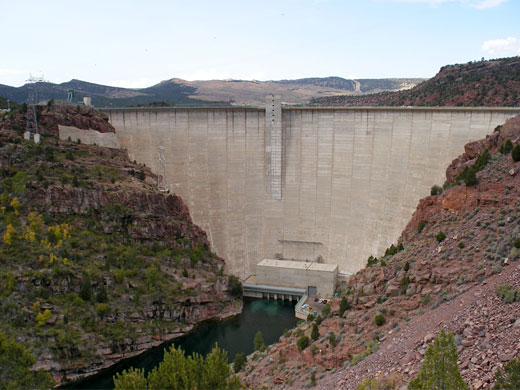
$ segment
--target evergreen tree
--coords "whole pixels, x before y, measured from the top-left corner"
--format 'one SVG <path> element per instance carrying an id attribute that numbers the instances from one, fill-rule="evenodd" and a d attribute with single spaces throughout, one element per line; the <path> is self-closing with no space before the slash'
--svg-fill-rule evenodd
<path id="1" fill-rule="evenodd" d="M 233 361 L 233 366 L 235 373 L 237 373 L 243 369 L 246 365 L 247 363 L 247 359 L 245 354 L 241 353 L 237 353 Z"/>
<path id="2" fill-rule="evenodd" d="M 516 390 L 520 389 L 520 359 L 513 359 L 504 365 L 504 372 L 501 370 L 498 371 L 496 375 L 496 381 L 495 385 L 494 390 Z"/>
<path id="3" fill-rule="evenodd" d="M 125 370 L 121 373 L 117 373 L 114 377 L 114 385 L 115 390 L 141 390 L 147 388 L 147 382 L 144 373 L 143 369 L 139 370 L 132 367 L 128 370 Z"/>
<path id="4" fill-rule="evenodd" d="M 312 328 L 311 335 L 312 340 L 316 340 L 318 339 L 320 335 L 318 327 L 319 326 L 315 323 L 314 323 Z"/>
<path id="5" fill-rule="evenodd" d="M 346 297 L 344 295 L 340 303 L 339 310 L 339 316 L 342 318 L 345 312 L 346 311 L 350 309 L 350 305 Z"/>
<path id="6" fill-rule="evenodd" d="M 263 352 L 266 348 L 263 337 L 262 333 L 259 331 L 255 334 L 254 341 L 254 350 L 257 351 Z"/>
<path id="7" fill-rule="evenodd" d="M 468 386 L 463 380 L 460 374 L 457 364 L 458 354 L 454 341 L 453 334 L 447 334 L 443 329 L 433 343 L 428 347 L 425 355 L 425 359 L 416 377 L 409 382 L 408 386 L 408 390 L 469 390 Z"/>
<path id="8" fill-rule="evenodd" d="M 42 370 L 34 372 L 30 370 L 35 361 L 32 355 L 21 345 L 17 343 L 12 339 L 7 337 L 4 333 L 0 332 L 0 389 L 48 389 L 54 387 L 54 381 L 48 373 Z"/>

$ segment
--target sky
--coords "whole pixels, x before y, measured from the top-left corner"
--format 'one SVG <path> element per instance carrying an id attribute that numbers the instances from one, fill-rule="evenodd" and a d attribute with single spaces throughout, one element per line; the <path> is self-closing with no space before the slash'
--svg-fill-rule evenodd
<path id="1" fill-rule="evenodd" d="M 77 79 L 107 85 L 132 88 L 146 87 L 171 78 L 190 80 L 224 79 L 271 80 L 335 76 L 351 78 L 433 77 L 443 65 L 486 59 L 520 55 L 520 0 L 264 0 L 260 1 L 194 0 L 157 0 L 23 1 L 0 0 L 0 24 L 3 34 L 0 44 L 0 84 L 20 86 L 32 75 L 56 83 Z"/>

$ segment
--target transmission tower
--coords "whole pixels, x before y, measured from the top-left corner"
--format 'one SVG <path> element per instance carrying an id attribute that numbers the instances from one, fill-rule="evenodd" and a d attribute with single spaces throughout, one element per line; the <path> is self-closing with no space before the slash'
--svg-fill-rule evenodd
<path id="1" fill-rule="evenodd" d="M 159 147 L 158 167 L 158 171 L 157 180 L 158 189 L 163 192 L 167 192 L 168 190 L 168 186 L 166 180 L 166 172 L 165 165 L 166 161 L 164 153 L 165 151 L 164 145 L 163 147 L 162 144 Z"/>
<path id="2" fill-rule="evenodd" d="M 26 131 L 30 134 L 39 134 L 39 131 L 37 119 L 36 105 L 38 104 L 39 98 L 39 88 L 38 83 L 45 82 L 44 77 L 35 77 L 31 75 L 26 81 L 28 85 L 27 114 L 26 115 Z"/>

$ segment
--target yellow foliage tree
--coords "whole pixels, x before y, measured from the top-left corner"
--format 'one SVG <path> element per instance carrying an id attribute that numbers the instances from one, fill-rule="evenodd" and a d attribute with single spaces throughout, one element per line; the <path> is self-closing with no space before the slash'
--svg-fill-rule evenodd
<path id="1" fill-rule="evenodd" d="M 4 243 L 11 246 L 13 238 L 17 237 L 16 236 L 16 230 L 13 226 L 12 224 L 8 224 L 6 230 L 6 231 L 2 237 Z"/>

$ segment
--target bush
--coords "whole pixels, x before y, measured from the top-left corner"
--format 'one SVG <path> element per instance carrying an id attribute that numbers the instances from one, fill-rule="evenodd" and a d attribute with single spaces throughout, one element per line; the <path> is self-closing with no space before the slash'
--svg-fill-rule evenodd
<path id="1" fill-rule="evenodd" d="M 380 326 L 384 325 L 386 321 L 384 315 L 382 314 L 377 314 L 374 319 L 374 323 L 378 326 Z"/>
<path id="2" fill-rule="evenodd" d="M 478 180 L 476 176 L 476 171 L 473 167 L 469 169 L 468 170 L 464 178 L 464 183 L 465 181 L 466 186 L 473 186 L 477 184 L 478 184 Z"/>
<path id="3" fill-rule="evenodd" d="M 314 316 L 310 313 L 309 313 L 306 319 L 307 322 L 312 322 L 314 320 Z"/>
<path id="4" fill-rule="evenodd" d="M 468 386 L 463 380 L 459 371 L 457 364 L 458 355 L 454 340 L 453 334 L 448 334 L 442 329 L 438 337 L 428 347 L 426 352 L 424 361 L 416 377 L 411 380 L 408 385 L 408 390 L 440 389 L 459 390 L 468 390 Z"/>
<path id="5" fill-rule="evenodd" d="M 402 376 L 396 374 L 387 377 L 383 377 L 379 376 L 375 378 L 366 378 L 355 390 L 399 390 L 401 387 L 401 383 L 403 379 Z"/>
<path id="6" fill-rule="evenodd" d="M 95 309 L 97 314 L 101 317 L 105 315 L 108 311 L 108 307 L 106 303 L 100 303 L 98 304 L 97 304 Z"/>
<path id="7" fill-rule="evenodd" d="M 366 268 L 367 267 L 368 268 L 377 265 L 378 261 L 377 257 L 375 257 L 371 255 L 367 260 Z"/>
<path id="8" fill-rule="evenodd" d="M 504 303 L 509 304 L 515 302 L 520 301 L 520 291 L 515 291 L 512 286 L 511 286 L 507 284 L 503 284 L 498 286 L 496 290 L 497 294 L 502 300 Z"/>
<path id="9" fill-rule="evenodd" d="M 330 315 L 331 309 L 329 304 L 328 303 L 324 305 L 321 311 L 321 315 L 322 314 L 324 318 Z"/>
<path id="10" fill-rule="evenodd" d="M 436 239 L 439 243 L 445 240 L 446 238 L 445 232 L 441 231 L 437 233 L 436 238 Z"/>
<path id="11" fill-rule="evenodd" d="M 465 246 L 464 241 L 463 243 L 462 241 L 458 243 L 458 248 L 463 249 Z"/>
<path id="12" fill-rule="evenodd" d="M 520 249 L 520 238 L 516 238 L 514 242 L 514 247 L 518 249 Z"/>
<path id="13" fill-rule="evenodd" d="M 424 220 L 420 220 L 422 221 L 419 221 L 417 230 L 419 234 L 420 233 L 421 233 L 425 226 L 426 226 L 426 222 Z"/>
<path id="14" fill-rule="evenodd" d="M 517 162 L 520 161 L 520 144 L 518 144 L 512 149 L 511 154 L 513 161 Z"/>
<path id="15" fill-rule="evenodd" d="M 513 359 L 504 365 L 504 371 L 500 370 L 496 373 L 495 379 L 496 379 L 494 390 L 516 390 L 520 389 L 520 359 Z"/>
<path id="16" fill-rule="evenodd" d="M 314 341 L 318 339 L 320 335 L 318 327 L 319 326 L 315 323 L 314 323 L 312 328 L 311 335 L 312 340 Z"/>
<path id="17" fill-rule="evenodd" d="M 431 187 L 431 191 L 430 192 L 432 196 L 434 196 L 442 194 L 443 191 L 442 187 L 438 186 L 439 185 L 435 185 Z"/>
<path id="18" fill-rule="evenodd" d="M 14 340 L 7 337 L 4 333 L 0 332 L 0 389 L 47 389 L 51 388 L 55 385 L 54 381 L 48 373 L 42 370 L 34 371 L 30 371 L 35 361 L 33 356 L 25 348 Z"/>
<path id="19" fill-rule="evenodd" d="M 299 351 L 302 351 L 309 346 L 309 340 L 308 336 L 303 336 L 298 339 L 297 344 Z"/>
<path id="20" fill-rule="evenodd" d="M 317 316 L 315 321 L 317 325 L 320 325 L 322 323 L 323 319 L 321 316 L 322 315 L 319 315 Z"/>
<path id="21" fill-rule="evenodd" d="M 334 347 L 336 346 L 338 341 L 337 340 L 336 335 L 332 332 L 330 332 L 328 339 L 331 346 Z"/>
<path id="22" fill-rule="evenodd" d="M 505 155 L 509 154 L 512 150 L 513 149 L 513 145 L 510 139 L 507 139 L 504 143 L 500 148 L 500 152 Z"/>
<path id="23" fill-rule="evenodd" d="M 235 373 L 237 373 L 243 369 L 247 363 L 247 359 L 244 353 L 237 353 L 233 361 L 233 366 Z"/>
<path id="24" fill-rule="evenodd" d="M 405 263 L 403 268 L 405 272 L 408 272 L 410 267 L 409 261 L 405 261 L 407 262 Z"/>
<path id="25" fill-rule="evenodd" d="M 231 295 L 237 298 L 238 298 L 242 297 L 243 293 L 243 289 L 242 284 L 238 277 L 232 275 L 229 277 L 229 281 L 231 288 Z"/>
<path id="26" fill-rule="evenodd" d="M 90 279 L 87 275 L 85 275 L 82 280 L 79 295 L 80 298 L 85 301 L 90 301 L 90 300 L 92 296 L 92 289 Z"/>
<path id="27" fill-rule="evenodd" d="M 114 385 L 116 390 L 141 390 L 147 388 L 147 382 L 144 373 L 144 369 L 135 369 L 133 367 L 127 370 L 123 370 L 121 373 L 117 373 L 114 377 Z"/>

